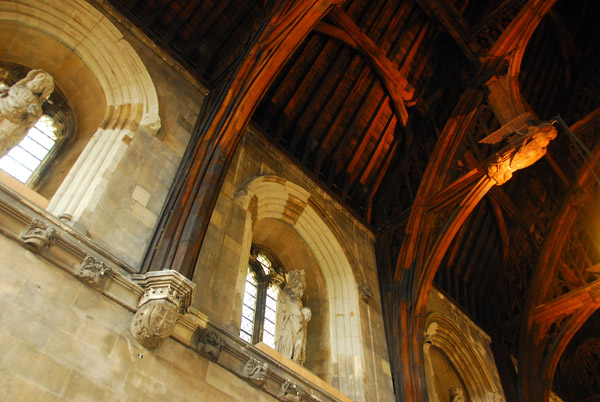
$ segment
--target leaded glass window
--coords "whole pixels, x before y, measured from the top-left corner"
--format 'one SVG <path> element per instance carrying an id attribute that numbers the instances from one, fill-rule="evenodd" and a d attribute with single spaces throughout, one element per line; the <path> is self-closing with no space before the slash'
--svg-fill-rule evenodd
<path id="1" fill-rule="evenodd" d="M 9 151 L 5 156 L 0 159 L 0 168 L 22 182 L 27 184 L 30 178 L 46 158 L 58 140 L 53 119 L 47 115 L 42 115 L 38 121 L 28 132 L 21 142 Z"/>
<path id="2" fill-rule="evenodd" d="M 282 266 L 271 251 L 263 247 L 253 246 L 248 266 L 242 309 L 242 316 L 240 328 L 240 337 L 246 341 L 253 344 L 261 341 L 274 348 L 277 296 L 285 280 L 285 274 Z"/>

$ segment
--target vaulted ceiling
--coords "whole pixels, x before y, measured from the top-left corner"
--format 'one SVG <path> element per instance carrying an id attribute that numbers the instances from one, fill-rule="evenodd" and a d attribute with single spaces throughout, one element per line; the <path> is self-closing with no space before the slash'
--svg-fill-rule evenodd
<path id="1" fill-rule="evenodd" d="M 278 72 L 253 114 L 252 124 L 345 207 L 377 233 L 382 286 L 385 305 L 388 278 L 392 278 L 409 215 L 435 145 L 460 98 L 468 88 L 478 88 L 491 76 L 502 72 L 483 69 L 484 56 L 526 4 L 526 0 L 346 0 L 319 22 Z M 505 185 L 493 188 L 467 219 L 452 242 L 435 277 L 435 283 L 492 336 L 498 364 L 504 379 L 516 376 L 508 355 L 519 358 L 526 306 L 540 261 L 557 242 L 547 244 L 573 193 L 580 169 L 585 165 L 567 131 L 559 131 L 559 137 L 551 143 L 547 157 L 521 172 Z M 598 5 L 594 0 L 559 0 L 538 26 L 527 47 L 520 70 L 519 81 L 522 94 L 540 121 L 560 115 L 589 150 L 598 146 L 600 72 Z M 272 2 L 259 0 L 110 0 L 112 4 L 212 90 L 230 79 L 244 46 L 251 43 Z M 543 297 L 555 299 L 594 283 L 600 256 L 600 216 L 597 183 L 585 188 L 586 198 L 571 226 L 560 237 L 568 241 L 558 250 L 560 266 L 546 279 L 552 290 Z M 596 312 L 576 333 L 557 368 L 553 389 L 567 401 L 600 400 L 600 381 L 596 364 L 600 361 L 600 318 Z M 496 149 L 478 141 L 501 126 L 491 109 L 483 102 L 478 109 L 451 175 L 456 178 L 491 155 Z M 506 390 L 508 400 L 516 400 L 516 390 Z"/>

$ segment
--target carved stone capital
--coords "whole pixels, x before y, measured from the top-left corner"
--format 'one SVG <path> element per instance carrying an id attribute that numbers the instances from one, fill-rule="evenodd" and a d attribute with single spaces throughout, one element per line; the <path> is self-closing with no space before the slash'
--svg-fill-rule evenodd
<path id="1" fill-rule="evenodd" d="M 75 274 L 78 278 L 97 288 L 103 288 L 106 283 L 111 268 L 102 261 L 88 255 L 81 263 Z"/>
<path id="2" fill-rule="evenodd" d="M 282 383 L 279 389 L 277 397 L 279 401 L 286 402 L 300 402 L 305 394 L 304 390 L 296 384 L 290 381 L 291 380 L 287 380 Z"/>
<path id="3" fill-rule="evenodd" d="M 162 271 L 153 271 L 140 275 L 133 275 L 132 278 L 136 283 L 143 287 L 145 291 L 139 302 L 138 308 L 152 300 L 165 300 L 174 304 L 177 308 L 178 312 L 184 314 L 192 303 L 195 284 L 175 270 L 164 270 Z"/>
<path id="4" fill-rule="evenodd" d="M 172 334 L 180 314 L 184 314 L 192 302 L 195 285 L 182 275 L 173 270 L 147 272 L 142 275 L 134 275 L 132 279 L 144 288 L 144 292 L 138 304 L 138 309 L 132 320 L 131 329 L 132 335 L 144 346 L 151 349 L 155 349 L 161 346 L 165 339 Z"/>
<path id="5" fill-rule="evenodd" d="M 26 248 L 35 253 L 39 253 L 53 245 L 55 241 L 59 238 L 59 235 L 54 228 L 49 228 L 45 223 L 38 219 L 34 219 L 21 235 Z"/>
<path id="6" fill-rule="evenodd" d="M 242 370 L 242 375 L 248 380 L 255 385 L 260 386 L 264 385 L 268 372 L 268 364 L 259 362 L 256 358 L 250 358 L 246 363 Z"/>

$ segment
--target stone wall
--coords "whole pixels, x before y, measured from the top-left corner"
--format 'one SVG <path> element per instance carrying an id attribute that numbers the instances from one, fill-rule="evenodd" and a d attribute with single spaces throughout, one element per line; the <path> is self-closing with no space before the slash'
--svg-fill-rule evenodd
<path id="1" fill-rule="evenodd" d="M 293 269 L 310 266 L 314 260 L 320 265 L 326 280 L 328 274 L 333 282 L 343 282 L 339 291 L 321 299 L 321 303 L 329 303 L 330 309 L 320 317 L 327 323 L 319 335 L 324 343 L 308 346 L 321 361 L 327 363 L 314 367 L 308 359 L 305 366 L 355 400 L 389 401 L 394 399 L 382 317 L 374 251 L 374 235 L 265 139 L 253 130 L 248 130 L 241 142 L 230 167 L 208 228 L 193 279 L 197 286 L 197 295 L 194 306 L 208 316 L 210 322 L 216 322 L 234 334 L 239 333 L 243 289 L 251 243 L 257 240 L 266 241 L 265 229 L 276 230 L 276 224 L 268 223 L 269 219 L 277 220 L 301 235 L 303 242 L 282 240 L 263 245 L 275 248 L 276 254 L 287 260 L 288 268 Z M 318 242 L 330 243 L 323 248 L 338 246 L 327 269 L 322 268 L 329 263 L 327 253 L 314 244 Z M 373 296 L 367 300 L 359 299 L 358 285 L 369 286 Z M 310 238 L 310 230 L 327 231 L 327 235 L 318 241 L 319 233 Z M 283 239 L 293 239 L 281 229 L 278 235 Z M 318 356 L 318 348 L 332 357 Z M 348 266 L 346 271 L 335 271 L 343 265 Z M 325 223 L 319 230 L 315 225 L 319 222 Z M 296 259 L 284 258 L 295 253 Z M 314 255 L 304 258 L 300 255 L 309 253 Z M 309 297 L 304 304 L 310 304 L 313 299 Z M 356 311 L 348 306 L 356 305 Z"/>
<path id="2" fill-rule="evenodd" d="M 18 243 L 0 234 L 0 372 L 0 390 L 4 401 L 166 401 L 197 401 L 202 394 L 201 400 L 222 401 L 257 401 L 264 402 L 276 400 L 215 363 L 210 361 L 170 337 L 156 353 L 145 349 L 131 336 L 129 328 L 133 314 L 130 310 L 114 302 L 41 257 L 25 249 Z"/>

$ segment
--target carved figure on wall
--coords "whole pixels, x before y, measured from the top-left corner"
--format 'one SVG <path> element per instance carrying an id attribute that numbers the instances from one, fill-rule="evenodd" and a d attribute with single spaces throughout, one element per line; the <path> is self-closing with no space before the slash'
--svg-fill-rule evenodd
<path id="1" fill-rule="evenodd" d="M 76 272 L 76 276 L 85 281 L 91 285 L 97 288 L 102 288 L 106 282 L 108 274 L 111 270 L 104 262 L 100 261 L 89 255 L 82 261 L 82 262 Z"/>
<path id="2" fill-rule="evenodd" d="M 268 370 L 268 364 L 266 363 L 261 364 L 257 359 L 250 358 L 247 362 L 243 369 L 243 373 L 244 377 L 254 384 L 260 386 L 265 383 Z"/>
<path id="3" fill-rule="evenodd" d="M 286 286 L 279 292 L 277 300 L 277 313 L 275 333 L 275 346 L 277 351 L 283 355 L 300 364 L 304 364 L 305 360 L 306 336 L 307 323 L 311 318 L 311 310 L 303 305 L 301 298 L 303 294 L 306 284 L 304 270 L 294 270 L 288 274 Z"/>
<path id="4" fill-rule="evenodd" d="M 25 230 L 21 236 L 24 242 L 24 246 L 32 252 L 38 253 L 52 246 L 59 236 L 55 229 L 49 227 L 43 222 L 35 218 Z"/>
<path id="5" fill-rule="evenodd" d="M 300 402 L 305 394 L 304 390 L 297 385 L 293 383 L 288 380 L 284 381 L 279 388 L 278 395 L 278 400 L 284 402 Z"/>
<path id="6" fill-rule="evenodd" d="M 202 354 L 212 360 L 217 361 L 219 357 L 222 346 L 225 344 L 225 341 L 214 332 L 206 329 L 199 330 L 199 335 L 198 340 L 196 345 L 196 349 Z"/>
<path id="7" fill-rule="evenodd" d="M 459 387 L 455 387 L 450 389 L 450 401 L 453 402 L 466 402 L 463 389 Z"/>
<path id="8" fill-rule="evenodd" d="M 0 157 L 4 156 L 8 151 L 19 143 L 26 135 L 29 129 L 38 121 L 42 114 L 42 105 L 48 98 L 54 89 L 54 81 L 51 75 L 42 70 L 36 69 L 29 72 L 25 78 L 19 81 L 9 88 L 6 84 L 0 82 Z"/>

